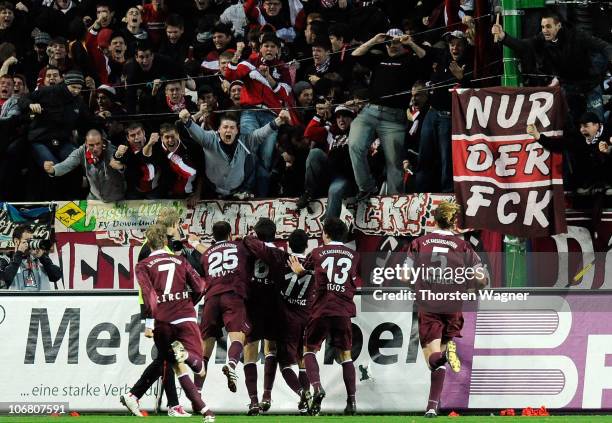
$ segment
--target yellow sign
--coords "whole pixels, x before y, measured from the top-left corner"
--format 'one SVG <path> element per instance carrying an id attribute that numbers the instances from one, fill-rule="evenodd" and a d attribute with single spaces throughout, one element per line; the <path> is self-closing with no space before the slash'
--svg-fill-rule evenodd
<path id="1" fill-rule="evenodd" d="M 56 218 L 63 224 L 67 227 L 71 227 L 74 223 L 78 222 L 86 214 L 73 202 L 69 202 L 56 211 Z"/>

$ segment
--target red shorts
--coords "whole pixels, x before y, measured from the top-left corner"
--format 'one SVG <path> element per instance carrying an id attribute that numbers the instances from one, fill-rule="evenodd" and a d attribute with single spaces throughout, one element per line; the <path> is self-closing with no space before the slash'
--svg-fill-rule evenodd
<path id="1" fill-rule="evenodd" d="M 299 360 L 303 357 L 304 341 L 305 332 L 308 320 L 307 314 L 303 313 L 297 313 L 286 311 L 281 316 L 282 319 L 277 346 L 278 356 L 278 362 L 283 366 L 297 364 Z"/>
<path id="2" fill-rule="evenodd" d="M 234 292 L 228 292 L 212 296 L 205 299 L 200 327 L 203 340 L 211 337 L 218 338 L 222 337 L 222 328 L 225 327 L 228 332 L 242 332 L 247 334 L 251 331 L 251 326 L 246 314 L 243 298 Z"/>
<path id="3" fill-rule="evenodd" d="M 275 341 L 278 337 L 278 330 L 279 318 L 278 309 L 276 304 L 252 302 L 247 302 L 247 315 L 252 327 L 251 331 L 247 337 L 247 343 L 258 341 L 263 339 Z"/>
<path id="4" fill-rule="evenodd" d="M 331 345 L 342 351 L 350 351 L 352 348 L 352 326 L 350 317 L 325 316 L 309 320 L 306 326 L 305 335 L 305 343 L 307 348 L 311 350 L 318 351 L 326 338 L 331 336 Z"/>
<path id="5" fill-rule="evenodd" d="M 460 338 L 464 320 L 461 312 L 455 313 L 446 313 L 442 314 L 438 313 L 418 312 L 419 333 L 420 343 L 423 348 L 428 344 L 437 339 L 441 339 L 441 343 L 445 343 L 454 338 Z"/>
<path id="6" fill-rule="evenodd" d="M 179 340 L 188 352 L 198 357 L 203 357 L 202 342 L 198 325 L 194 322 L 185 322 L 177 324 L 172 324 L 165 322 L 156 321 L 154 331 L 154 341 L 158 351 L 159 357 L 170 362 L 175 362 L 174 354 L 171 348 L 172 342 Z"/>

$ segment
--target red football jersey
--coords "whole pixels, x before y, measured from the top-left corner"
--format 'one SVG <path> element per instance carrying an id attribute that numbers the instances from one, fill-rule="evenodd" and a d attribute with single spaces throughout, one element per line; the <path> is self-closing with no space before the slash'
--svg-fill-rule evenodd
<path id="1" fill-rule="evenodd" d="M 462 301 L 449 294 L 463 294 L 470 288 L 474 287 L 476 273 L 484 270 L 480 259 L 469 243 L 449 231 L 438 230 L 411 241 L 408 250 L 408 257 L 407 264 L 415 270 L 411 275 L 415 287 L 417 303 L 422 311 L 445 313 L 457 312 L 461 310 Z"/>
<path id="2" fill-rule="evenodd" d="M 358 273 L 359 257 L 358 253 L 350 249 L 340 242 L 332 242 L 328 244 L 315 248 L 307 258 L 305 268 L 314 270 L 315 282 L 315 289 L 312 310 L 312 318 L 328 316 L 351 317 L 356 316 L 356 309 L 353 299 L 358 283 Z"/>
<path id="3" fill-rule="evenodd" d="M 139 262 L 136 266 L 136 278 L 142 290 L 144 305 L 147 312 L 157 320 L 165 322 L 171 322 L 181 319 L 191 318 L 196 319 L 195 304 L 202 298 L 205 287 L 205 283 L 189 263 L 181 256 L 170 254 L 164 250 L 153 251 L 146 259 Z"/>
<path id="4" fill-rule="evenodd" d="M 249 262 L 252 267 L 252 271 L 249 288 L 249 300 L 253 303 L 264 306 L 276 306 L 275 269 L 281 259 L 280 254 L 274 254 L 283 252 L 271 243 L 265 243 L 253 236 L 248 236 L 243 239 L 244 247 L 254 255 Z"/>
<path id="5" fill-rule="evenodd" d="M 289 253 L 281 249 L 263 242 L 253 236 L 249 236 L 244 239 L 245 245 L 258 259 L 268 266 L 270 270 L 270 276 L 274 284 L 275 296 L 279 294 L 285 306 L 296 311 L 307 312 L 309 306 L 311 302 L 310 298 L 312 294 L 312 274 L 309 273 L 299 277 L 293 272 L 287 263 L 290 255 Z M 302 264 L 305 265 L 305 256 L 296 255 Z M 257 283 L 256 274 L 253 279 Z"/>
<path id="6" fill-rule="evenodd" d="M 201 260 L 203 270 L 206 276 L 207 287 L 206 296 L 216 295 L 227 292 L 234 292 L 244 298 L 247 298 L 247 284 L 250 277 L 249 266 L 249 256 L 244 246 L 241 242 L 229 241 L 216 242 L 202 256 Z"/>

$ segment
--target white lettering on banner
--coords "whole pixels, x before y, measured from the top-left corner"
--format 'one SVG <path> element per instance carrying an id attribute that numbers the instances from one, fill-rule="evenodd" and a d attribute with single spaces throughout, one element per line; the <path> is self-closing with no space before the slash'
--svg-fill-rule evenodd
<path id="1" fill-rule="evenodd" d="M 573 399 L 578 387 L 578 371 L 574 362 L 569 357 L 556 355 L 500 355 L 498 356 L 474 356 L 472 364 L 472 375 L 470 385 L 470 393 L 468 403 L 468 408 L 491 408 L 493 404 L 503 404 L 503 407 L 514 408 L 520 408 L 542 404 L 549 408 L 563 408 Z M 536 399 L 538 404 L 533 404 Z"/>
<path id="2" fill-rule="evenodd" d="M 550 169 L 546 162 L 549 158 L 551 153 L 547 150 L 542 147 L 542 145 L 536 142 L 532 142 L 534 143 L 529 143 L 526 147 L 526 151 L 529 152 L 525 166 L 524 171 L 525 175 L 529 175 L 533 174 L 534 167 L 536 167 L 542 175 L 549 175 Z"/>
<path id="3" fill-rule="evenodd" d="M 509 153 L 515 152 L 519 152 L 523 146 L 520 144 L 506 144 L 508 145 L 503 145 L 498 148 L 498 152 L 499 156 L 495 161 L 495 172 L 497 176 L 502 177 L 512 176 L 516 175 L 516 169 L 510 168 L 508 167 L 518 163 L 519 158 L 515 156 L 511 156 Z"/>
<path id="4" fill-rule="evenodd" d="M 529 97 L 529 99 L 532 103 L 532 107 L 528 116 L 527 121 L 528 124 L 536 124 L 536 120 L 540 121 L 543 128 L 547 128 L 551 123 L 546 113 L 552 109 L 554 101 L 554 97 L 552 93 L 548 92 L 538 92 L 532 93 Z M 538 100 L 544 100 L 544 103 L 542 103 Z"/>
<path id="5" fill-rule="evenodd" d="M 475 96 L 471 96 L 467 107 L 466 118 L 466 129 L 471 129 L 474 117 L 474 114 L 476 114 L 478 121 L 480 127 L 485 128 L 488 126 L 488 122 L 490 114 L 492 107 L 493 97 L 489 96 L 485 97 L 485 102 L 483 106 L 479 98 Z"/>
<path id="6" fill-rule="evenodd" d="M 479 143 L 477 144 L 473 144 L 467 147 L 469 153 L 468 157 L 466 161 L 466 167 L 470 170 L 476 172 L 482 172 L 487 170 L 492 165 L 493 161 L 493 155 L 490 149 L 487 144 L 483 143 Z M 484 154 L 484 159 L 483 157 L 481 161 L 482 153 Z"/>
<path id="7" fill-rule="evenodd" d="M 478 121 L 478 125 L 482 128 L 489 127 L 490 114 L 494 109 L 493 100 L 494 96 L 486 96 L 483 104 L 480 98 L 475 96 L 471 96 L 468 103 L 466 111 L 466 129 L 469 130 L 473 127 L 474 116 Z M 534 92 L 529 97 L 531 107 L 527 122 L 534 123 L 539 120 L 544 128 L 548 127 L 551 123 L 546 113 L 552 109 L 554 97 L 552 93 L 546 92 Z M 513 112 L 509 119 L 505 118 L 510 100 L 510 96 L 506 95 L 502 95 L 497 111 L 497 124 L 502 128 L 510 128 L 515 125 L 518 121 L 524 101 L 524 95 L 517 95 L 514 99 Z"/>
<path id="8" fill-rule="evenodd" d="M 602 408 L 603 391 L 612 389 L 612 367 L 606 365 L 606 357 L 612 353 L 612 335 L 589 335 L 587 346 L 587 359 L 585 363 L 582 408 Z"/>
<path id="9" fill-rule="evenodd" d="M 503 95 L 502 94 L 497 118 L 500 127 L 507 129 L 513 127 L 518 121 L 524 100 L 525 96 L 521 94 L 516 96 L 513 109 L 510 118 L 506 119 L 507 110 L 509 103 L 510 99 L 510 95 Z"/>
<path id="10" fill-rule="evenodd" d="M 474 185 L 470 187 L 470 191 L 472 194 L 466 202 L 467 206 L 465 213 L 468 216 L 476 216 L 480 207 L 488 207 L 491 205 L 491 201 L 485 198 L 482 194 L 487 194 L 491 195 L 494 194 L 494 187 Z"/>
<path id="11" fill-rule="evenodd" d="M 510 224 L 516 220 L 517 214 L 516 212 L 505 214 L 505 207 L 508 202 L 511 202 L 516 205 L 520 203 L 520 195 L 516 192 L 509 192 L 511 193 L 506 193 L 500 196 L 497 209 L 497 213 L 500 223 L 505 224 Z"/>
<path id="12" fill-rule="evenodd" d="M 545 215 L 542 211 L 547 207 L 552 197 L 552 191 L 545 191 L 543 197 L 538 200 L 538 195 L 539 191 L 532 191 L 528 192 L 526 204 L 519 206 L 523 209 L 522 216 L 524 225 L 532 225 L 534 219 L 543 227 L 548 227 L 550 223 Z M 484 197 L 483 194 L 494 195 L 494 188 L 485 186 L 475 185 L 469 187 L 472 194 L 466 201 L 467 207 L 465 212 L 466 216 L 476 216 L 480 207 L 489 207 L 491 204 L 491 200 Z M 514 201 L 518 198 L 520 200 L 520 195 L 515 192 L 503 194 L 498 201 L 497 210 L 497 216 L 500 223 L 507 224 L 513 224 L 519 215 L 516 213 L 505 214 L 504 209 L 507 204 L 510 200 L 516 204 L 521 203 Z"/>
<path id="13" fill-rule="evenodd" d="M 533 224 L 534 217 L 542 227 L 548 227 L 549 222 L 542 210 L 546 208 L 552 198 L 552 192 L 549 190 L 544 193 L 544 197 L 538 201 L 538 191 L 529 191 L 528 197 L 524 215 L 523 224 L 530 226 Z"/>
<path id="14" fill-rule="evenodd" d="M 495 165 L 495 174 L 499 177 L 516 176 L 516 168 L 508 167 L 515 165 L 519 162 L 519 157 L 509 155 L 513 152 L 517 153 L 521 151 L 523 146 L 528 153 L 523 170 L 523 174 L 532 175 L 535 166 L 544 175 L 550 175 L 550 169 L 546 161 L 550 156 L 550 152 L 542 152 L 543 148 L 539 143 L 522 143 L 501 145 L 497 150 L 499 157 L 493 162 L 493 153 L 488 144 L 484 143 L 473 144 L 466 147 L 469 153 L 466 162 L 467 169 L 474 172 L 486 172 L 491 166 Z"/>

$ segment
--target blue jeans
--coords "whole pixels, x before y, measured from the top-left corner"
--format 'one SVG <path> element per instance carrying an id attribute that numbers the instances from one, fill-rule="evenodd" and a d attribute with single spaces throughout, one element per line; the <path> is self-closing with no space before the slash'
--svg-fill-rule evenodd
<path id="1" fill-rule="evenodd" d="M 56 164 L 66 159 L 76 148 L 73 144 L 65 142 L 67 143 L 61 143 L 56 147 L 49 147 L 45 144 L 39 143 L 32 143 L 31 147 L 32 149 L 32 154 L 35 162 L 41 169 L 43 166 L 45 161 L 51 161 Z"/>
<path id="2" fill-rule="evenodd" d="M 422 125 L 421 135 L 419 142 L 419 154 L 418 165 L 415 177 L 416 192 L 435 192 L 439 190 L 442 192 L 453 192 L 452 150 L 451 145 L 451 119 L 450 112 L 438 111 L 431 108 L 426 115 Z M 439 162 L 439 167 L 436 167 L 436 162 Z"/>
<path id="3" fill-rule="evenodd" d="M 310 150 L 306 161 L 305 184 L 305 190 L 314 196 L 318 197 L 327 193 L 327 208 L 325 218 L 332 217 L 339 217 L 341 213 L 343 199 L 354 191 L 354 183 L 346 176 L 335 172 L 330 167 L 329 159 L 326 153 L 317 147 Z"/>
<path id="4" fill-rule="evenodd" d="M 401 193 L 403 188 L 403 171 L 402 164 L 404 157 L 404 143 L 407 120 L 405 110 L 375 105 L 366 105 L 351 125 L 349 136 L 349 150 L 356 181 L 359 190 L 365 192 L 373 192 L 376 188 L 376 184 L 371 174 L 368 162 L 369 149 L 375 138 L 376 133 L 380 139 L 385 158 L 386 168 L 387 194 L 394 194 Z"/>
<path id="5" fill-rule="evenodd" d="M 602 122 L 604 118 L 603 95 L 603 90 L 600 83 L 589 91 L 585 91 L 579 87 L 569 84 L 564 84 L 562 87 L 568 104 L 570 117 L 573 121 L 577 121 L 586 110 L 595 113 Z"/>
<path id="6" fill-rule="evenodd" d="M 267 197 L 269 193 L 270 175 L 277 136 L 276 131 L 256 147 L 245 164 L 245 181 L 244 188 L 251 193 L 255 193 L 258 198 Z M 260 111 L 243 111 L 240 118 L 240 131 L 242 135 L 246 137 L 254 131 L 264 126 L 275 119 L 275 115 L 270 111 L 262 110 Z"/>

